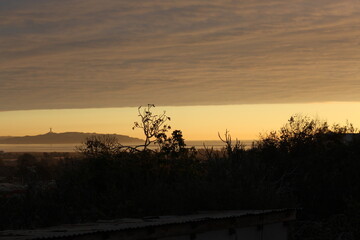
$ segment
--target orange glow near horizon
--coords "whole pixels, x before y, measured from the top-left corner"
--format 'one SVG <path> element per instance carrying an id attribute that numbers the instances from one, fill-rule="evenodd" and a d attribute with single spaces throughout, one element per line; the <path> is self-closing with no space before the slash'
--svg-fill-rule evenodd
<path id="1" fill-rule="evenodd" d="M 352 123 L 356 127 L 360 127 L 360 114 L 356 111 L 360 106 L 360 102 L 330 102 L 326 103 L 292 104 L 264 104 L 242 105 L 202 106 L 186 106 L 182 107 L 164 106 L 157 106 L 154 110 L 155 113 L 161 113 L 164 109 L 171 118 L 170 124 L 173 130 L 178 129 L 182 130 L 185 140 L 211 140 L 218 139 L 217 134 L 229 130 L 233 138 L 237 138 L 243 140 L 249 140 L 258 139 L 259 134 L 279 129 L 283 125 L 284 125 L 291 115 L 298 113 L 328 121 L 331 124 L 336 123 L 345 124 L 347 120 Z M 48 132 L 51 127 L 54 132 L 67 132 L 71 131 L 82 132 L 113 133 L 127 135 L 134 137 L 142 138 L 142 133 L 140 129 L 132 130 L 133 122 L 139 120 L 137 114 L 137 107 L 131 108 L 112 108 L 90 109 L 44 110 L 12 111 L 4 112 L 0 112 L 0 136 L 18 136 L 42 134 Z"/>

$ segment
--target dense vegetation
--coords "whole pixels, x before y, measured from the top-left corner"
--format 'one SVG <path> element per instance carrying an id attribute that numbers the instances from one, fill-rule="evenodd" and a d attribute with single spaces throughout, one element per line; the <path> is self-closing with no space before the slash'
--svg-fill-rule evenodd
<path id="1" fill-rule="evenodd" d="M 360 138 L 352 125 L 342 126 L 338 125 L 330 126 L 325 122 L 295 115 L 278 131 L 272 132 L 262 137 L 250 147 L 246 148 L 238 141 L 232 142 L 228 133 L 223 137 L 224 151 L 209 149 L 198 151 L 186 147 L 181 131 L 175 130 L 169 138 L 163 127 L 146 141 L 153 141 L 160 146 L 158 151 L 150 151 L 146 142 L 143 151 L 119 145 L 114 138 L 89 139 L 81 149 L 83 157 L 79 158 L 69 157 L 52 164 L 43 157 L 41 161 L 28 153 L 19 157 L 16 171 L 17 179 L 28 185 L 26 193 L 13 196 L 2 196 L 0 200 L 0 225 L 2 229 L 15 228 L 31 228 L 66 223 L 72 223 L 124 217 L 139 217 L 153 215 L 187 214 L 202 210 L 251 209 L 300 208 L 294 234 L 295 239 L 360 239 Z"/>

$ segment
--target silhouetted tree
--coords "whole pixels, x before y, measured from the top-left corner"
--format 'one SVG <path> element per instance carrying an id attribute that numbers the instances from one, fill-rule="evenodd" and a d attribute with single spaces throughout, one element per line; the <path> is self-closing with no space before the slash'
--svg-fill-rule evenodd
<path id="1" fill-rule="evenodd" d="M 170 121 L 170 117 L 167 116 L 165 110 L 161 115 L 153 114 L 150 109 L 156 106 L 153 104 L 148 104 L 148 106 L 143 109 L 141 105 L 138 109 L 139 117 L 141 118 L 140 122 L 134 122 L 134 125 L 133 130 L 137 128 L 138 128 L 142 129 L 144 134 L 145 140 L 144 145 L 137 146 L 139 147 L 143 147 L 143 150 L 147 150 L 148 146 L 151 144 L 156 142 L 156 139 L 166 133 L 171 128 L 170 126 L 165 124 L 169 119 Z"/>
<path id="2" fill-rule="evenodd" d="M 160 153 L 163 153 L 168 156 L 173 157 L 183 157 L 185 156 L 190 157 L 194 157 L 196 153 L 196 149 L 194 147 L 190 148 L 186 148 L 185 140 L 184 139 L 181 130 L 174 130 L 171 135 L 171 137 L 167 137 L 166 133 L 161 133 L 156 136 L 155 144 L 156 143 L 158 144 L 160 149 Z"/>
<path id="3" fill-rule="evenodd" d="M 77 149 L 88 157 L 96 157 L 101 156 L 106 157 L 110 157 L 115 154 L 119 152 L 122 146 L 116 137 L 112 135 L 97 135 L 99 136 L 93 135 L 95 136 L 88 137 L 85 141 L 82 146 L 78 147 Z"/>
<path id="4" fill-rule="evenodd" d="M 221 141 L 225 144 L 225 149 L 228 156 L 229 157 L 231 158 L 233 154 L 235 154 L 239 152 L 239 151 L 243 151 L 245 150 L 245 146 L 237 139 L 236 138 L 235 143 L 233 143 L 231 135 L 230 135 L 228 130 L 226 130 L 224 135 L 224 139 L 223 136 L 222 138 L 219 132 L 218 135 L 218 136 Z"/>

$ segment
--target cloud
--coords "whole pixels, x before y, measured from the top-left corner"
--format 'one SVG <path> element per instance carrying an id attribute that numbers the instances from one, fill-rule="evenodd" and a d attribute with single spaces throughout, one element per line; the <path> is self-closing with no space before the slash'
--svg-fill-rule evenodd
<path id="1" fill-rule="evenodd" d="M 2 0 L 0 6 L 0 110 L 40 109 L 135 106 L 150 103 L 161 105 L 197 105 L 220 104 L 316 102 L 327 101 L 360 101 L 360 95 L 360 16 L 360 6 L 356 0 L 337 1 L 333 0 L 312 1 L 308 0 L 272 1 L 259 0 L 247 1 L 213 0 L 171 1 L 121 0 L 68 0 L 64 1 L 48 0 Z"/>

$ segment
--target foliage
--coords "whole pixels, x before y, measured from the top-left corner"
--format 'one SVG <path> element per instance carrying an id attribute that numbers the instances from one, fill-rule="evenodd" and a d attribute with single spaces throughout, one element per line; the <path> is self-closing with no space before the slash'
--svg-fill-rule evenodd
<path id="1" fill-rule="evenodd" d="M 97 136 L 93 135 L 95 136 L 88 137 L 85 141 L 82 146 L 78 147 L 77 150 L 84 154 L 87 157 L 97 157 L 101 156 L 106 157 L 110 157 L 119 151 L 122 146 L 116 137 L 112 135 L 101 135 Z"/>
<path id="2" fill-rule="evenodd" d="M 274 131 L 264 136 L 253 146 L 246 148 L 238 141 L 233 142 L 228 131 L 221 138 L 225 145 L 224 152 L 213 150 L 201 158 L 187 148 L 180 130 L 174 130 L 170 138 L 162 131 L 148 139 L 159 145 L 160 151 L 124 151 L 120 150 L 116 142 L 92 139 L 85 150 L 86 155 L 82 158 L 63 159 L 54 169 L 43 167 L 48 173 L 48 177 L 38 175 L 30 181 L 34 187 L 28 189 L 27 194 L 6 198 L 0 198 L 0 227 L 5 228 L 27 228 L 66 223 L 93 221 L 106 218 L 139 217 L 150 215 L 184 214 L 205 210 L 223 210 L 266 209 L 296 207 L 300 208 L 294 234 L 294 239 L 359 239 L 360 193 L 360 138 L 357 131 L 351 124 L 329 126 L 325 121 L 294 115 L 279 131 Z M 35 166 L 37 174 L 42 163 L 24 155 L 19 161 L 19 169 Z M 43 182 L 45 180 L 56 183 L 51 187 Z"/>
<path id="3" fill-rule="evenodd" d="M 181 130 L 174 130 L 171 135 L 171 137 L 167 137 L 166 133 L 161 133 L 157 135 L 155 143 L 159 144 L 160 152 L 166 155 L 174 158 L 188 156 L 194 157 L 196 155 L 196 151 L 194 147 L 190 148 L 191 149 L 186 148 L 185 140 L 184 139 Z"/>
<path id="4" fill-rule="evenodd" d="M 226 130 L 224 136 L 224 138 L 221 137 L 220 133 L 218 133 L 218 136 L 220 139 L 225 145 L 225 149 L 228 157 L 230 158 L 235 154 L 236 156 L 236 154 L 245 150 L 245 146 L 237 139 L 235 140 L 235 144 L 233 144 L 231 136 L 228 130 Z"/>

